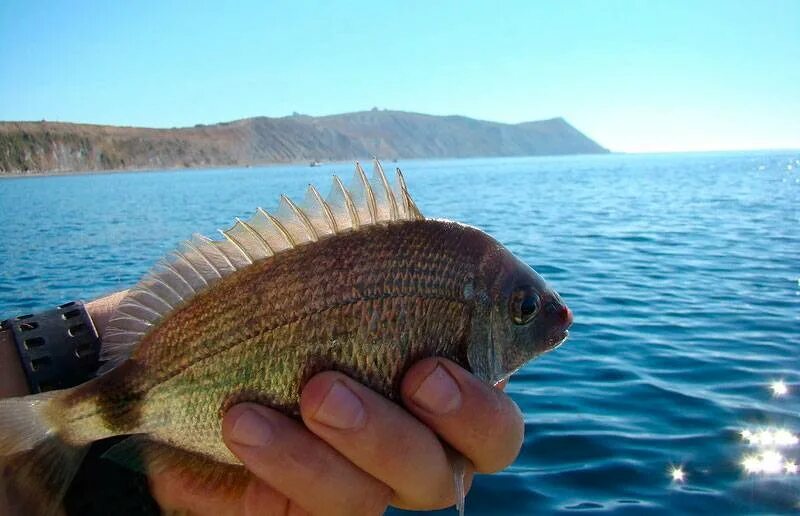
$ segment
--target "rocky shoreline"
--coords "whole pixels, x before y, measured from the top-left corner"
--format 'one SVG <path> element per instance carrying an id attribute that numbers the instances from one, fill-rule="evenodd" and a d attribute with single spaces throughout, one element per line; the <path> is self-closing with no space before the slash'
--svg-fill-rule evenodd
<path id="1" fill-rule="evenodd" d="M 373 110 L 363 112 L 317 117 L 296 114 L 281 118 L 258 117 L 211 125 L 166 129 L 109 126 L 55 122 L 0 122 L 0 175 L 20 175 L 226 167 L 238 167 L 322 161 L 344 161 L 373 156 L 389 159 L 459 158 L 602 153 L 609 152 L 560 118 L 519 124 L 504 124 L 454 116 L 445 117 L 403 112 Z"/>

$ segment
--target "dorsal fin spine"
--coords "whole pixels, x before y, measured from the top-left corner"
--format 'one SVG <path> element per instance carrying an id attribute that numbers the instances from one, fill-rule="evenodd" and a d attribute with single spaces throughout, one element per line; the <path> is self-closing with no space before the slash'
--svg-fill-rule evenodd
<path id="1" fill-rule="evenodd" d="M 236 247 L 249 262 L 250 264 L 254 263 L 253 257 L 249 254 L 243 246 L 231 235 L 225 230 L 218 230 L 230 243 Z"/>
<path id="2" fill-rule="evenodd" d="M 369 214 L 371 220 L 367 223 L 369 224 L 377 222 L 377 212 L 374 194 L 368 179 L 364 171 L 359 162 L 356 162 L 356 171 L 364 189 L 364 193 Z"/>
<path id="3" fill-rule="evenodd" d="M 288 243 L 290 248 L 296 245 L 295 241 L 291 235 L 279 220 L 268 212 L 261 208 L 256 209 L 271 222 Z"/>
<path id="4" fill-rule="evenodd" d="M 136 290 L 135 293 L 144 293 L 150 296 L 163 304 L 169 308 L 169 310 L 173 310 L 176 306 L 174 305 L 155 292 L 150 289 L 141 288 Z M 133 299 L 135 297 L 129 296 Z"/>
<path id="5" fill-rule="evenodd" d="M 154 275 L 151 275 L 149 279 L 163 286 L 173 293 L 176 297 L 182 301 L 184 299 L 183 295 L 178 292 L 175 288 L 166 282 Z M 163 266 L 163 261 L 162 264 Z"/>
<path id="6" fill-rule="evenodd" d="M 131 296 L 129 302 L 138 308 L 146 311 L 157 317 L 162 315 L 157 311 L 137 300 L 135 297 Z"/>
<path id="7" fill-rule="evenodd" d="M 147 326 L 152 326 L 152 322 L 140 318 L 134 315 L 126 313 L 122 309 L 115 312 L 115 319 L 119 320 L 124 319 L 130 320 L 135 322 L 139 324 L 143 324 Z"/>
<path id="8" fill-rule="evenodd" d="M 331 230 L 334 234 L 338 233 L 338 230 L 335 218 L 328 203 L 324 200 L 318 191 L 313 185 L 309 185 L 309 190 L 312 194 L 313 198 L 317 201 L 323 212 L 326 221 Z"/>
<path id="9" fill-rule="evenodd" d="M 168 269 L 176 276 L 186 285 L 188 286 L 191 291 L 196 295 L 197 291 L 185 277 L 169 262 L 166 260 L 162 260 L 162 266 Z M 178 296 L 182 298 L 184 296 Z"/>
<path id="10" fill-rule="evenodd" d="M 189 241 L 184 244 L 191 249 L 196 253 L 207 263 L 211 270 L 213 270 L 219 279 L 223 277 L 220 271 L 212 262 L 203 252 L 200 247 L 201 246 L 196 246 Z"/>
<path id="11" fill-rule="evenodd" d="M 398 210 L 395 198 L 384 171 L 379 161 L 375 158 L 374 163 L 374 168 L 376 169 L 380 182 L 384 189 L 388 200 L 390 212 L 390 220 L 395 221 L 399 219 Z"/>
<path id="12" fill-rule="evenodd" d="M 203 283 L 206 287 L 210 284 L 208 282 L 202 274 L 190 260 L 181 251 L 177 250 L 172 253 L 180 260 L 187 264 L 189 267 L 197 276 Z"/>
<path id="13" fill-rule="evenodd" d="M 319 236 L 317 232 L 311 223 L 304 211 L 297 206 L 293 201 L 283 194 L 281 197 L 283 201 L 284 200 L 306 229 L 311 241 L 314 242 L 318 240 Z"/>
<path id="14" fill-rule="evenodd" d="M 341 180 L 338 176 L 334 176 L 335 185 L 336 184 L 340 190 L 344 198 L 346 206 L 352 221 L 352 229 L 357 230 L 360 226 L 360 222 L 358 214 L 351 196 L 349 192 L 344 186 Z"/>
<path id="15" fill-rule="evenodd" d="M 424 218 L 416 206 L 409 194 L 405 180 L 401 170 L 397 167 L 396 172 L 400 186 L 407 212 L 408 215 L 412 216 L 417 219 L 421 219 Z"/>
<path id="16" fill-rule="evenodd" d="M 124 333 L 133 335 L 137 335 L 142 336 L 147 334 L 147 332 L 141 331 L 129 330 L 125 330 Z M 115 321 L 124 319 L 128 319 L 130 318 L 118 317 L 120 318 L 115 317 L 114 319 Z"/>
<path id="17" fill-rule="evenodd" d="M 234 271 L 236 268 L 231 261 L 227 254 L 221 250 L 217 245 L 216 247 L 214 241 L 207 237 L 197 234 L 196 238 L 200 240 L 205 244 L 215 246 L 215 249 L 223 258 L 228 265 Z"/>
<path id="18" fill-rule="evenodd" d="M 235 219 L 237 224 L 239 224 L 246 229 L 247 232 L 254 236 L 257 241 L 263 246 L 268 256 L 275 254 L 273 248 L 261 234 L 250 224 L 238 218 Z M 261 208 L 258 208 L 258 210 L 262 211 Z"/>

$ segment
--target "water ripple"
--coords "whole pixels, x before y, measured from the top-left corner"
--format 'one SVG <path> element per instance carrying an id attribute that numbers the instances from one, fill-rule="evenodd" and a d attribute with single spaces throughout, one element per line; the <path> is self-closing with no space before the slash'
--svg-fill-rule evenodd
<path id="1" fill-rule="evenodd" d="M 519 460 L 503 473 L 477 478 L 467 504 L 468 514 L 527 514 L 548 512 L 638 514 L 712 513 L 790 513 L 800 509 L 800 474 L 747 474 L 742 458 L 756 452 L 740 437 L 744 429 L 783 428 L 800 433 L 800 155 L 796 151 L 645 156 L 603 156 L 400 162 L 421 209 L 429 216 L 459 220 L 484 228 L 544 275 L 559 291 L 575 312 L 576 322 L 566 345 L 523 368 L 507 389 L 525 413 L 526 438 Z M 0 315 L 11 315 L 44 308 L 63 300 L 93 296 L 130 286 L 154 261 L 194 231 L 210 234 L 260 205 L 270 208 L 282 192 L 300 199 L 307 183 L 327 184 L 333 168 L 349 176 L 348 167 L 328 166 L 150 173 L 19 179 L 0 182 L 0 219 L 6 232 L 0 244 Z M 788 393 L 777 397 L 770 388 L 781 379 Z M 796 448 L 781 449 L 781 455 L 800 462 Z"/>

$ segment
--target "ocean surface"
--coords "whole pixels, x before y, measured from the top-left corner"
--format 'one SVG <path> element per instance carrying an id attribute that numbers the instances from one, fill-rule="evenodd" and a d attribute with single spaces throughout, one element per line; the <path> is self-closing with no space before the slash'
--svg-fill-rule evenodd
<path id="1" fill-rule="evenodd" d="M 467 499 L 467 515 L 604 512 L 623 514 L 701 513 L 788 513 L 800 511 L 800 474 L 794 472 L 800 460 L 800 189 L 800 151 L 788 152 L 588 156 L 400 162 L 411 191 L 425 215 L 459 220 L 487 230 L 542 274 L 562 295 L 576 315 L 570 338 L 563 346 L 529 364 L 512 379 L 508 390 L 525 413 L 526 443 L 516 463 L 500 474 L 478 477 Z M 297 166 L 27 178 L 0 180 L 0 318 L 78 298 L 87 299 L 132 285 L 157 259 L 195 231 L 209 235 L 259 206 L 274 207 L 281 192 L 301 200 L 307 183 L 327 187 L 332 172 L 350 178 L 352 166 L 336 163 L 316 168 Z"/>

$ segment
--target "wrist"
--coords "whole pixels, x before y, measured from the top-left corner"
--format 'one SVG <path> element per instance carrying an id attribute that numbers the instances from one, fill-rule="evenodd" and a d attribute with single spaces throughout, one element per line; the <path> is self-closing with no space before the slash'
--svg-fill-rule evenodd
<path id="1" fill-rule="evenodd" d="M 84 305 L 94 325 L 99 337 L 101 338 L 110 318 L 117 306 L 124 297 L 127 291 L 121 291 L 94 300 L 86 303 Z"/>
<path id="2" fill-rule="evenodd" d="M 10 397 L 24 396 L 30 393 L 21 362 L 14 342 L 12 333 L 7 330 L 0 330 L 0 399 Z"/>
<path id="3" fill-rule="evenodd" d="M 18 350 L 15 344 L 13 334 L 10 330 L 0 330 L 0 398 L 22 396 L 31 393 Z M 99 298 L 83 305 L 99 337 L 101 336 L 108 322 L 116 307 L 124 296 L 124 291 Z"/>

